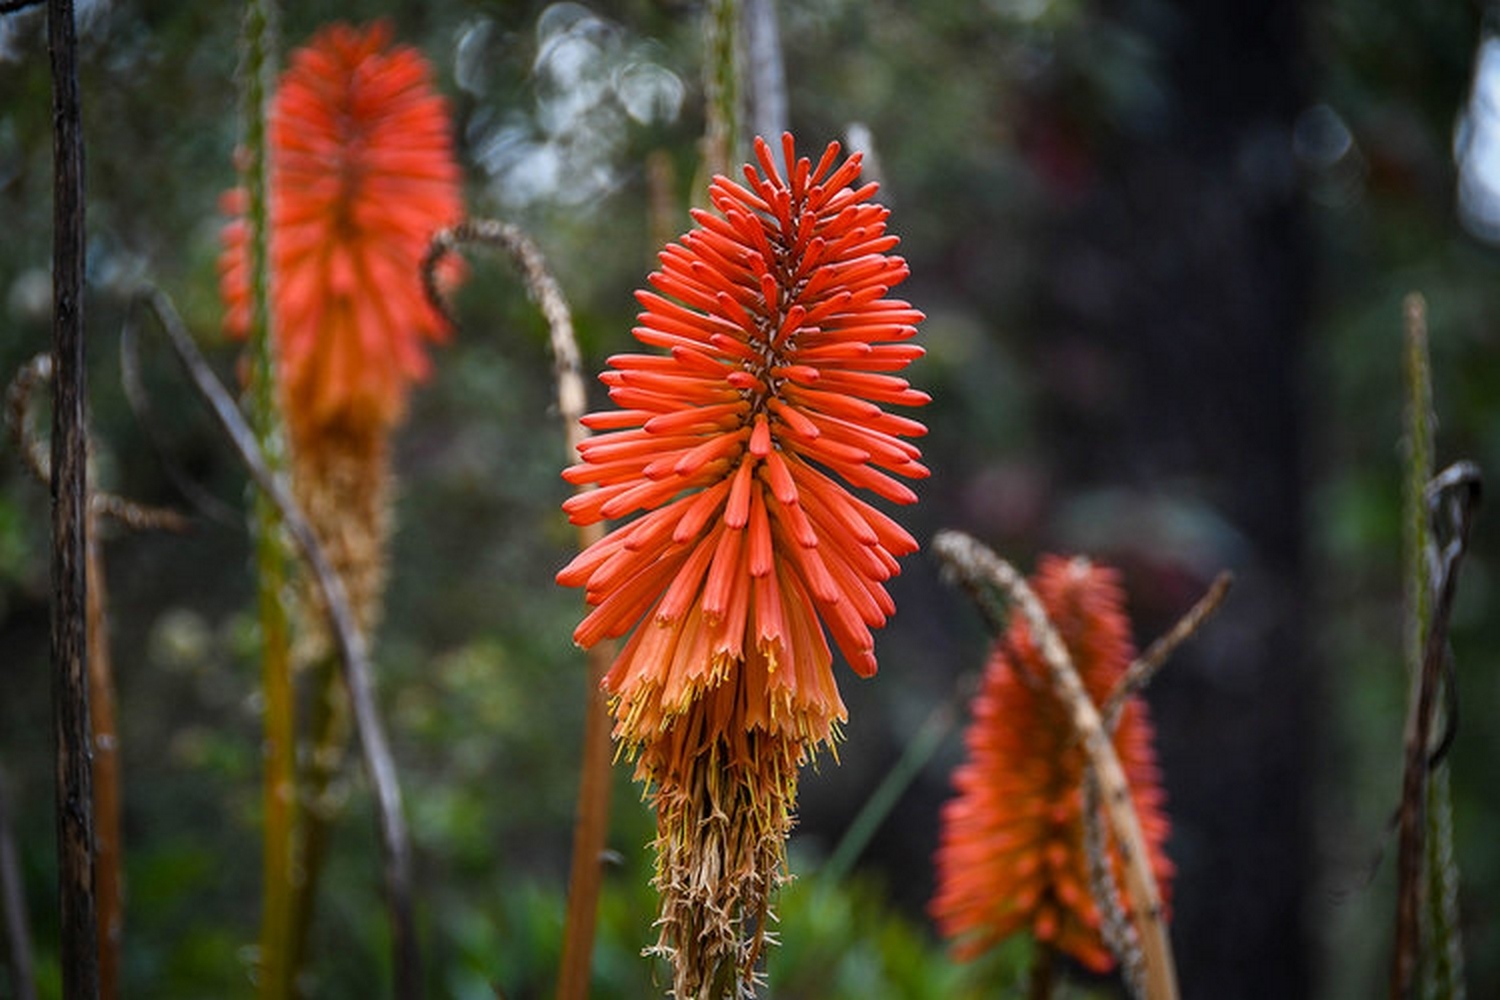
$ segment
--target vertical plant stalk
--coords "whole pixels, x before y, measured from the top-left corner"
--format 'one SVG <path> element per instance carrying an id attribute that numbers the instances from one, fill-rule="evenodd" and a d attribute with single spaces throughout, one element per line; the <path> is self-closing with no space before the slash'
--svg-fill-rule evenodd
<path id="1" fill-rule="evenodd" d="M 705 13 L 705 64 L 706 128 L 704 140 L 704 164 L 709 177 L 728 174 L 732 165 L 740 160 L 740 147 L 743 143 L 741 108 L 742 104 L 739 47 L 739 0 L 710 0 Z"/>
<path id="2" fill-rule="evenodd" d="M 1152 1000 L 1175 1000 L 1179 995 L 1173 958 L 1164 918 L 1160 892 L 1150 868 L 1146 842 L 1131 799 L 1128 782 L 1094 703 L 1089 699 L 1066 648 L 1029 585 L 1012 566 L 971 537 L 955 531 L 940 532 L 933 541 L 934 552 L 966 580 L 992 585 L 1007 593 L 1024 616 L 1046 663 L 1052 688 L 1067 710 L 1093 773 L 1097 776 L 1107 817 L 1119 845 L 1131 914 L 1144 966 L 1145 996 Z"/>
<path id="3" fill-rule="evenodd" d="M 33 948 L 21 870 L 11 816 L 8 782 L 4 772 L 0 770 L 0 914 L 3 918 L 7 953 L 16 1000 L 36 1000 Z"/>
<path id="4" fill-rule="evenodd" d="M 1057 951 L 1051 944 L 1044 942 L 1037 942 L 1034 949 L 1035 955 L 1027 978 L 1027 1000 L 1052 1000 L 1055 994 L 1055 986 L 1057 959 Z"/>
<path id="5" fill-rule="evenodd" d="M 269 1000 L 294 996 L 293 928 L 297 893 L 296 839 L 298 826 L 295 763 L 295 704 L 291 670 L 289 614 L 284 596 L 289 586 L 289 560 L 276 507 L 261 489 L 253 496 L 253 524 L 264 714 L 262 918 L 259 946 L 259 994 Z M 275 0 L 247 0 L 243 25 L 241 117 L 244 142 L 242 186 L 246 193 L 251 305 L 249 336 L 251 367 L 248 408 L 256 443 L 275 476 L 285 469 L 284 441 L 278 402 L 273 318 L 270 312 L 268 106 L 275 66 Z"/>
<path id="6" fill-rule="evenodd" d="M 752 134 L 768 138 L 778 136 L 788 130 L 788 106 L 784 65 L 775 0 L 743 0 L 742 14 L 747 68 L 749 117 Z M 784 163 L 773 145 L 773 152 L 781 170 L 786 171 L 791 165 Z M 868 180 L 878 180 L 866 169 L 863 174 Z"/>
<path id="7" fill-rule="evenodd" d="M 299 876 L 293 886 L 290 910 L 288 973 L 295 981 L 309 961 L 310 936 L 316 910 L 317 896 L 333 824 L 338 814 L 332 789 L 344 759 L 344 748 L 348 745 L 350 724 L 347 699 L 334 656 L 319 659 L 311 671 L 312 702 L 307 727 L 310 739 L 299 782 L 301 809 L 299 813 Z"/>
<path id="8" fill-rule="evenodd" d="M 610 807 L 611 721 L 601 683 L 617 652 L 613 641 L 598 644 L 586 652 L 587 685 L 579 792 L 577 801 L 563 947 L 557 993 L 558 1000 L 585 1000 L 589 993 L 591 963 Z M 423 266 L 424 283 L 433 305 L 453 323 L 451 310 L 437 289 L 436 268 L 444 255 L 462 245 L 479 243 L 500 248 L 510 255 L 548 325 L 558 400 L 570 462 L 580 461 L 578 449 L 589 433 L 581 421 L 587 409 L 587 397 L 569 307 L 539 248 L 521 228 L 494 220 L 473 220 L 436 234 Z M 579 550 L 583 550 L 605 535 L 603 523 L 578 527 Z"/>
<path id="9" fill-rule="evenodd" d="M 101 997 L 108 1000 L 118 996 L 124 916 L 123 842 L 121 818 L 122 798 L 113 672 L 109 644 L 108 605 L 100 525 L 106 517 L 131 530 L 185 531 L 188 521 L 174 511 L 143 506 L 109 493 L 90 491 L 88 498 L 88 536 L 85 567 L 91 748 L 94 756 L 92 794 L 95 823 L 95 885 Z M 43 485 L 51 481 L 49 446 L 34 433 L 31 405 L 36 384 L 53 380 L 53 354 L 41 353 L 19 369 L 6 391 L 6 415 L 15 445 L 28 471 Z"/>
<path id="10" fill-rule="evenodd" d="M 101 1000 L 114 1000 L 119 994 L 124 911 L 123 857 L 121 817 L 122 801 L 114 681 L 109 644 L 108 605 L 104 566 L 98 533 L 98 504 L 90 503 L 89 541 L 86 547 L 87 614 L 89 635 L 88 664 L 90 700 L 91 744 L 93 752 L 93 801 L 96 831 L 95 874 L 100 991 Z"/>
<path id="11" fill-rule="evenodd" d="M 1441 669 L 1446 643 L 1447 602 L 1451 597 L 1456 566 L 1445 567 L 1439 596 L 1432 573 L 1436 559 L 1428 498 L 1434 463 L 1434 416 L 1427 337 L 1426 302 L 1419 293 L 1411 293 L 1403 302 L 1406 408 L 1403 563 L 1406 607 L 1405 651 L 1411 694 L 1405 729 L 1402 797 L 1398 813 L 1397 916 L 1391 983 L 1392 1000 L 1411 997 L 1419 974 L 1444 997 L 1462 995 L 1462 955 L 1456 916 L 1456 871 L 1453 859 L 1451 808 L 1443 762 L 1428 760 L 1442 679 Z M 1441 622 L 1435 620 L 1434 596 L 1440 597 Z M 1427 901 L 1427 921 L 1422 920 L 1422 899 Z"/>
<path id="12" fill-rule="evenodd" d="M 1431 705 L 1436 693 L 1427 689 L 1422 667 L 1423 653 L 1431 626 L 1430 575 L 1426 555 L 1431 533 L 1423 494 L 1432 474 L 1433 433 L 1431 424 L 1432 404 L 1427 339 L 1425 299 L 1415 292 L 1403 301 L 1404 349 L 1403 377 L 1406 397 L 1405 462 L 1403 488 L 1403 560 L 1406 613 L 1404 647 L 1410 693 L 1407 718 L 1405 724 L 1403 786 L 1398 815 L 1397 908 L 1391 987 L 1392 1000 L 1401 1000 L 1412 995 L 1421 943 L 1420 921 L 1427 789 L 1426 749 L 1430 740 Z"/>
<path id="13" fill-rule="evenodd" d="M 374 791 L 392 937 L 394 995 L 400 1000 L 414 1000 L 422 995 L 421 954 L 415 925 L 412 884 L 412 855 L 397 773 L 377 707 L 368 650 L 341 579 L 332 568 L 306 516 L 300 511 L 285 478 L 272 470 L 238 408 L 209 368 L 167 297 L 153 288 L 145 297 L 195 386 L 208 404 L 259 488 L 274 506 L 286 531 L 298 549 L 321 592 L 355 722 L 368 779 Z"/>
<path id="14" fill-rule="evenodd" d="M 56 828 L 59 874 L 60 957 L 63 997 L 67 1000 L 99 996 L 98 944 L 94 889 L 94 840 L 87 662 L 87 559 L 88 513 L 85 342 L 83 316 L 85 243 L 84 159 L 73 3 L 69 0 L 48 0 L 48 34 L 52 81 L 54 137 L 53 327 L 54 388 L 52 447 L 52 574 L 51 645 L 56 773 Z"/>

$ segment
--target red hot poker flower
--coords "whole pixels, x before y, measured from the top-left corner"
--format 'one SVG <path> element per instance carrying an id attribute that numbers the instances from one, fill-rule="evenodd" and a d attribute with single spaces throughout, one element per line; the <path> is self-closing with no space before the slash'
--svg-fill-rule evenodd
<path id="1" fill-rule="evenodd" d="M 917 544 L 896 522 L 849 490 L 855 486 L 901 504 L 916 496 L 900 479 L 928 475 L 909 439 L 925 427 L 884 407 L 922 405 L 930 399 L 896 374 L 924 352 L 909 342 L 922 313 L 886 295 L 909 273 L 885 227 L 888 210 L 870 201 L 875 184 L 852 187 L 861 163 L 857 153 L 840 164 L 835 143 L 816 162 L 796 158 L 790 135 L 782 137 L 788 176 L 781 176 L 763 139 L 742 185 L 720 175 L 710 184 L 711 211 L 694 211 L 695 228 L 662 252 L 633 335 L 663 353 L 616 355 L 601 378 L 619 409 L 590 415 L 584 422 L 599 434 L 580 447 L 581 462 L 564 473 L 569 482 L 598 486 L 564 503 L 572 522 L 582 524 L 643 513 L 582 553 L 557 575 L 563 585 L 584 586 L 592 610 L 574 633 L 581 646 L 633 632 L 604 682 L 616 713 L 616 737 L 639 755 L 638 775 L 653 786 L 658 815 L 658 885 L 663 893 L 662 947 L 677 959 L 676 995 L 689 996 L 721 962 L 753 963 L 794 806 L 797 766 L 845 720 L 826 634 L 861 676 L 876 672 L 872 633 L 895 609 L 884 584 Z M 740 918 L 757 925 L 756 941 L 741 951 Z"/>
<path id="2" fill-rule="evenodd" d="M 599 485 L 563 505 L 575 524 L 649 511 L 584 552 L 557 576 L 564 585 L 585 585 L 593 611 L 574 633 L 581 646 L 624 634 L 643 621 L 609 676 L 606 687 L 619 700 L 622 737 L 643 740 L 744 662 L 761 690 L 750 712 L 756 724 L 778 729 L 800 715 L 814 741 L 827 738 L 829 722 L 843 717 L 820 620 L 857 673 L 875 672 L 872 632 L 894 609 L 882 583 L 897 572 L 896 557 L 917 549 L 910 535 L 839 482 L 862 487 L 901 504 L 915 500 L 912 490 L 889 475 L 926 477 L 917 448 L 901 439 L 926 433 L 921 424 L 883 410 L 881 404 L 922 405 L 930 398 L 894 374 L 924 352 L 908 342 L 922 314 L 885 294 L 909 273 L 904 260 L 885 254 L 899 241 L 885 232 L 886 208 L 868 201 L 876 186 L 848 187 L 860 171 L 857 153 L 835 168 L 838 144 L 830 145 L 817 164 L 792 159 L 792 139 L 783 139 L 792 176 L 782 179 L 763 140 L 755 144 L 763 173 L 746 166 L 747 187 L 718 176 L 709 189 L 714 212 L 694 211 L 697 228 L 663 251 L 634 334 L 639 341 L 668 353 L 615 355 L 602 379 L 621 410 L 592 414 L 584 422 L 601 433 L 581 446 L 582 462 L 564 473 L 569 482 Z"/>
<path id="3" fill-rule="evenodd" d="M 461 219 L 460 172 L 453 159 L 447 105 L 433 88 L 428 63 L 414 48 L 390 45 L 390 26 L 380 23 L 363 30 L 344 25 L 328 27 L 294 55 L 274 98 L 271 130 L 273 306 L 283 389 L 294 432 L 334 424 L 387 429 L 403 414 L 407 387 L 429 371 L 422 342 L 445 337 L 446 324 L 425 299 L 419 268 L 432 233 Z M 248 328 L 250 304 L 245 224 L 238 218 L 226 228 L 220 285 L 229 307 L 225 327 L 240 335 Z M 242 211 L 242 191 L 228 200 L 232 211 Z"/>
<path id="4" fill-rule="evenodd" d="M 1022 928 L 1095 971 L 1107 971 L 1114 962 L 1101 937 L 1099 912 L 1090 890 L 1081 810 L 1084 757 L 1064 708 L 1048 686 L 1046 667 L 1024 620 L 1017 616 L 992 653 L 965 740 L 970 759 L 953 775 L 957 797 L 945 804 L 937 863 L 938 888 L 930 908 L 943 934 L 952 939 L 959 958 L 972 958 Z M 1107 697 L 1134 657 L 1118 574 L 1083 560 L 1052 556 L 1042 559 L 1031 585 L 1064 642 L 1090 697 L 1098 704 Z M 1165 895 L 1173 868 L 1162 849 L 1169 832 L 1145 702 L 1133 696 L 1125 706 L 1113 740 L 1140 820 L 1154 874 Z M 1123 869 L 1112 845 L 1110 855 L 1117 886 Z"/>

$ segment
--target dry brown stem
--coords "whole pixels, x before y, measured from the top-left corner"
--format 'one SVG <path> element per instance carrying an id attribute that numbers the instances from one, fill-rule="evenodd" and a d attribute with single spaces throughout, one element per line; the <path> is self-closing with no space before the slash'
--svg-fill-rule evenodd
<path id="1" fill-rule="evenodd" d="M 395 995 L 405 1000 L 422 995 L 421 957 L 414 916 L 411 849 L 395 765 L 375 702 L 373 676 L 366 643 L 343 585 L 283 477 L 272 472 L 240 410 L 204 360 L 168 297 L 158 289 L 148 289 L 144 296 L 194 384 L 208 404 L 255 482 L 279 511 L 285 527 L 318 584 L 328 613 L 338 660 L 349 695 L 367 775 L 374 790 L 392 935 Z"/>
<path id="2" fill-rule="evenodd" d="M 1145 688 L 1179 646 L 1193 636 L 1217 611 L 1226 597 L 1233 581 L 1233 574 L 1224 570 L 1214 580 L 1207 591 L 1171 629 L 1152 643 L 1145 652 L 1134 660 L 1105 701 L 1102 712 L 1106 730 L 1113 733 L 1127 699 Z"/>
<path id="3" fill-rule="evenodd" d="M 1066 648 L 1033 591 L 1015 568 L 970 536 L 954 531 L 940 532 L 933 541 L 934 552 L 963 579 L 993 586 L 1007 593 L 1025 619 L 1044 658 L 1053 690 L 1067 709 L 1076 734 L 1088 758 L 1089 767 L 1098 778 L 1104 805 L 1123 865 L 1126 889 L 1132 905 L 1130 910 L 1143 961 L 1145 996 L 1151 1000 L 1176 1000 L 1179 994 L 1170 942 L 1166 929 L 1160 892 L 1150 868 L 1146 844 L 1122 766 L 1103 725 L 1099 711 L 1086 692 Z"/>

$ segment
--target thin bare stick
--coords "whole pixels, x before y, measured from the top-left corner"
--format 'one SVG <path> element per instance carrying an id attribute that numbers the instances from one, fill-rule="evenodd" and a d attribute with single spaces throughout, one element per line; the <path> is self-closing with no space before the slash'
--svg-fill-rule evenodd
<path id="1" fill-rule="evenodd" d="M 0 769 L 0 912 L 3 916 L 7 951 L 16 1000 L 36 1000 L 33 949 L 19 859 L 11 820 L 8 784 L 4 771 Z"/>
<path id="2" fill-rule="evenodd" d="M 56 824 L 62 989 L 63 1000 L 90 1000 L 100 994 L 94 886 L 94 836 L 87 657 L 88 652 L 86 558 L 89 525 L 87 471 L 87 398 L 83 299 L 86 254 L 83 138 L 78 80 L 74 12 L 71 0 L 49 0 L 47 23 L 51 62 L 54 172 L 53 239 L 53 323 L 54 389 L 51 478 L 52 512 L 52 574 L 51 645 L 56 773 Z"/>
<path id="3" fill-rule="evenodd" d="M 1102 711 L 1106 731 L 1114 732 L 1127 699 L 1133 694 L 1142 691 L 1180 645 L 1193 636 L 1218 610 L 1226 597 L 1233 582 L 1233 574 L 1223 570 L 1214 580 L 1207 591 L 1171 629 L 1152 643 L 1145 652 L 1134 660 L 1106 699 Z"/>
<path id="4" fill-rule="evenodd" d="M 584 1000 L 589 992 L 592 954 L 610 804 L 610 718 L 601 683 L 617 652 L 615 642 L 596 643 L 586 654 L 588 676 L 581 767 L 563 947 L 557 994 L 558 1000 Z M 505 249 L 520 268 L 525 284 L 548 324 L 560 414 L 564 422 L 569 461 L 579 461 L 578 447 L 589 435 L 581 421 L 587 406 L 579 352 L 567 303 L 540 250 L 521 228 L 496 220 L 473 220 L 436 234 L 423 264 L 423 279 L 430 301 L 452 321 L 451 309 L 441 297 L 435 279 L 437 265 L 446 253 L 466 244 L 480 243 Z M 585 549 L 604 536 L 603 523 L 578 527 L 578 546 Z"/>
<path id="5" fill-rule="evenodd" d="M 375 701 L 371 667 L 364 638 L 356 622 L 343 583 L 331 567 L 307 519 L 297 505 L 284 478 L 271 472 L 244 417 L 197 349 L 170 300 L 160 289 L 148 288 L 142 296 L 157 317 L 188 374 L 209 405 L 258 486 L 277 508 L 287 529 L 321 590 L 350 698 L 367 774 L 375 794 L 392 931 L 395 994 L 404 1000 L 421 996 L 420 952 L 413 912 L 411 850 L 396 770 Z"/>
<path id="6" fill-rule="evenodd" d="M 12 438 L 26 468 L 39 483 L 48 484 L 51 479 L 51 460 L 39 436 L 30 432 L 30 406 L 34 391 L 39 383 L 51 381 L 53 370 L 53 357 L 51 352 L 43 352 L 36 355 L 18 370 L 7 388 L 6 397 L 6 412 Z"/>
<path id="7" fill-rule="evenodd" d="M 91 513 L 90 536 L 87 548 L 87 606 L 89 637 L 88 659 L 91 744 L 93 755 L 93 800 L 96 838 L 95 877 L 99 962 L 100 1000 L 115 1000 L 120 994 L 124 908 L 124 890 L 122 828 L 122 787 L 114 678 L 109 638 L 108 599 L 100 539 L 97 530 L 98 514 Z"/>
<path id="8" fill-rule="evenodd" d="M 124 887 L 121 832 L 122 799 L 113 673 L 109 645 L 107 598 L 99 526 L 100 518 L 109 517 L 134 530 L 185 530 L 188 521 L 174 511 L 140 505 L 111 494 L 91 491 L 88 497 L 88 535 L 85 564 L 88 686 L 90 705 L 89 721 L 93 762 L 92 799 L 95 833 L 94 881 L 98 947 L 99 996 L 104 1000 L 118 997 L 124 917 Z M 6 392 L 6 415 L 13 440 L 26 468 L 42 483 L 50 481 L 51 459 L 40 435 L 33 430 L 31 407 L 37 385 L 52 380 L 54 366 L 51 353 L 42 353 L 18 370 Z"/>
<path id="9" fill-rule="evenodd" d="M 1083 842 L 1091 891 L 1101 916 L 1101 934 L 1110 950 L 1119 956 L 1133 995 L 1144 994 L 1144 959 L 1136 936 L 1132 933 L 1128 919 L 1120 903 L 1119 891 L 1107 853 L 1108 842 L 1107 831 L 1100 815 L 1100 791 L 1097 777 L 1090 768 L 1085 768 L 1081 798 L 1081 814 L 1083 822 Z"/>
<path id="10" fill-rule="evenodd" d="M 962 578 L 989 584 L 1006 592 L 1026 619 L 1032 635 L 1044 657 L 1055 693 L 1068 709 L 1075 732 L 1100 783 L 1105 811 L 1109 818 L 1123 865 L 1132 918 L 1145 964 L 1146 996 L 1152 1000 L 1175 1000 L 1179 995 L 1170 942 L 1166 931 L 1160 893 L 1150 866 L 1146 844 L 1121 763 L 1064 645 L 1034 593 L 1015 568 L 967 534 L 944 530 L 933 539 L 933 551 Z"/>

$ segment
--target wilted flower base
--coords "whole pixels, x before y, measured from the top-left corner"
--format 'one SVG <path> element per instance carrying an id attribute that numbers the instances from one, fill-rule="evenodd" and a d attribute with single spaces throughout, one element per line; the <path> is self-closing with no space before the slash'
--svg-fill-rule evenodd
<path id="1" fill-rule="evenodd" d="M 343 582 L 357 623 L 365 636 L 370 636 L 380 621 L 387 570 L 387 543 L 391 528 L 391 478 L 388 439 L 383 429 L 334 425 L 321 426 L 314 435 L 293 434 L 292 459 L 294 492 L 331 565 Z M 301 666 L 320 662 L 333 654 L 324 601 L 318 586 L 306 579 L 298 606 L 307 619 L 299 627 L 294 659 Z"/>
<path id="2" fill-rule="evenodd" d="M 784 843 L 794 823 L 798 770 L 806 753 L 803 741 L 761 729 L 723 728 L 718 721 L 726 708 L 712 702 L 735 699 L 737 683 L 719 685 L 672 722 L 661 738 L 639 748 L 637 778 L 646 782 L 657 817 L 655 885 L 660 895 L 659 940 L 649 952 L 666 956 L 674 967 L 672 995 L 682 1000 L 709 1000 L 753 996 L 759 980 L 755 968 L 768 942 L 774 892 L 788 877 Z"/>

